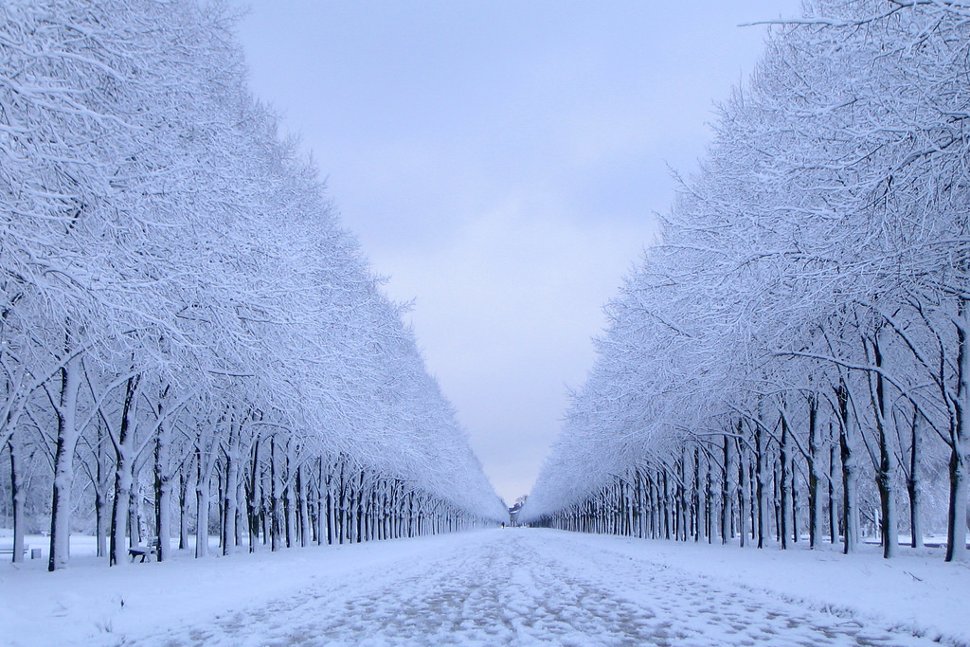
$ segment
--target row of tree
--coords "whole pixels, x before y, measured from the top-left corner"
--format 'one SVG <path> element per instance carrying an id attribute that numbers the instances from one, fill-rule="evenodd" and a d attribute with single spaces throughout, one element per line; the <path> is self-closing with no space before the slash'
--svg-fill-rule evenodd
<path id="1" fill-rule="evenodd" d="M 925 524 L 947 529 L 947 561 L 966 555 L 970 411 L 970 8 L 958 0 L 814 0 L 806 3 L 804 18 L 773 27 L 764 56 L 752 78 L 721 107 L 714 141 L 697 175 L 686 182 L 664 225 L 663 237 L 608 306 L 609 329 L 597 343 L 598 357 L 584 387 L 573 395 L 564 428 L 520 518 L 567 529 L 697 539 L 740 537 L 761 546 L 774 535 L 783 547 L 807 533 L 811 544 L 840 541 L 852 553 L 867 527 L 880 537 L 886 558 L 896 553 L 902 522 L 896 510 L 906 505 L 912 545 L 922 545 Z"/>
<path id="2" fill-rule="evenodd" d="M 0 3 L 0 449 L 10 457 L 1 491 L 10 504 L 18 560 L 28 518 L 49 518 L 51 571 L 66 566 L 71 529 L 93 519 L 100 550 L 114 564 L 125 564 L 128 544 L 156 536 L 158 560 L 169 558 L 177 513 L 182 548 L 194 530 L 197 555 L 206 554 L 209 530 L 218 531 L 224 553 L 248 541 L 284 545 L 383 538 L 455 529 L 506 518 L 506 511 L 483 474 L 451 407 L 425 369 L 412 334 L 401 321 L 401 307 L 386 300 L 352 237 L 340 228 L 313 167 L 276 134 L 276 117 L 250 96 L 232 18 L 221 4 L 191 0 L 16 0 Z"/>

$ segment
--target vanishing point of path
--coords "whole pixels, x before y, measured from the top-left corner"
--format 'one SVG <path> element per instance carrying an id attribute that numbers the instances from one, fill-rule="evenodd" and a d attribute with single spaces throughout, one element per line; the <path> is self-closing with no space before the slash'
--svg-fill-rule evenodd
<path id="1" fill-rule="evenodd" d="M 365 563 L 351 576 L 321 577 L 316 584 L 261 607 L 236 610 L 209 623 L 158 634 L 137 644 L 229 646 L 340 645 L 698 645 L 933 645 L 938 643 L 885 627 L 866 626 L 854 616 L 834 615 L 798 606 L 763 593 L 722 582 L 711 583 L 678 570 L 588 545 L 583 536 L 551 531 L 510 529 L 458 536 L 453 540 L 429 543 L 425 552 L 370 566 Z"/>

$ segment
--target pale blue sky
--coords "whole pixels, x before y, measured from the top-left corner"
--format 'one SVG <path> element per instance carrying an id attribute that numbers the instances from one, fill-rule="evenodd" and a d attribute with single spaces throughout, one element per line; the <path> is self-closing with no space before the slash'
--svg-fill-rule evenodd
<path id="1" fill-rule="evenodd" d="M 345 225 L 356 234 L 376 271 L 391 276 L 385 290 L 393 299 L 417 301 L 411 317 L 428 366 L 456 407 L 488 476 L 507 502 L 529 491 L 566 407 L 566 386 L 580 386 L 594 357 L 590 340 L 605 324 L 601 308 L 656 234 L 654 214 L 668 209 L 675 190 L 667 165 L 689 175 L 709 140 L 714 107 L 753 67 L 761 53 L 764 30 L 738 24 L 798 14 L 796 0 L 647 2 L 511 1 L 334 2 L 238 0 L 252 9 L 239 26 L 255 93 L 283 114 L 285 131 L 299 134 L 322 172 Z"/>

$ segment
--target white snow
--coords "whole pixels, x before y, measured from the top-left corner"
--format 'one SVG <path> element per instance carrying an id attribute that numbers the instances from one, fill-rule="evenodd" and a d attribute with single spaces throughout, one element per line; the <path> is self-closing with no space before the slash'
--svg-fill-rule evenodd
<path id="1" fill-rule="evenodd" d="M 450 644 L 473 645 L 714 645 L 928 645 L 940 637 L 947 644 L 970 644 L 970 566 L 942 563 L 938 552 L 905 554 L 893 561 L 882 560 L 874 549 L 847 558 L 833 550 L 761 550 L 586 535 L 545 530 L 506 529 L 409 540 L 269 552 L 108 569 L 93 558 L 76 558 L 65 572 L 47 573 L 41 560 L 0 567 L 0 637 L 9 645 L 371 645 Z"/>

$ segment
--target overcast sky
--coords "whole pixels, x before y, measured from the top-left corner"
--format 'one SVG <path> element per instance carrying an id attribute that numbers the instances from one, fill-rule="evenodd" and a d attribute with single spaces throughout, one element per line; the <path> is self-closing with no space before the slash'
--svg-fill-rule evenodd
<path id="1" fill-rule="evenodd" d="M 281 112 L 285 132 L 298 134 L 320 168 L 345 225 L 357 235 L 376 272 L 390 277 L 385 290 L 395 300 L 415 300 L 411 318 L 429 368 L 456 407 L 473 446 L 498 493 L 509 502 L 528 492 L 559 427 L 568 388 L 580 386 L 593 360 L 591 340 L 605 325 L 601 308 L 656 236 L 655 213 L 667 211 L 675 193 L 668 166 L 689 175 L 709 140 L 715 106 L 751 70 L 761 53 L 764 30 L 738 24 L 797 14 L 797 0 L 685 0 L 681 2 L 477 1 L 235 1 L 251 8 L 239 27 L 254 92 Z"/>

